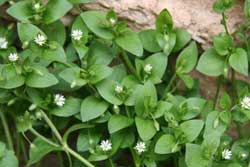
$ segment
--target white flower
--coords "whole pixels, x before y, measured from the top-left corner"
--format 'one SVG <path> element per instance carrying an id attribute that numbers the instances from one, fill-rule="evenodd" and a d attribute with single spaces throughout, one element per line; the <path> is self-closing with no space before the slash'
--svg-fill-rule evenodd
<path id="1" fill-rule="evenodd" d="M 115 92 L 119 94 L 123 92 L 123 86 L 121 85 L 116 85 L 115 90 Z"/>
<path id="2" fill-rule="evenodd" d="M 79 41 L 82 37 L 83 34 L 81 30 L 77 29 L 75 30 L 73 30 L 71 35 L 73 39 Z"/>
<path id="3" fill-rule="evenodd" d="M 60 94 L 56 94 L 54 97 L 54 101 L 57 106 L 62 107 L 65 103 L 65 97 L 64 96 Z"/>
<path id="4" fill-rule="evenodd" d="M 248 157 L 249 156 L 245 153 L 242 153 L 241 155 L 242 159 L 244 159 Z"/>
<path id="5" fill-rule="evenodd" d="M 36 3 L 34 6 L 35 9 L 37 10 L 41 7 L 40 4 L 41 3 Z"/>
<path id="6" fill-rule="evenodd" d="M 47 40 L 45 36 L 41 34 L 38 34 L 35 38 L 34 40 L 36 44 L 41 45 L 39 46 L 43 46 L 46 42 Z"/>
<path id="7" fill-rule="evenodd" d="M 17 53 L 10 53 L 10 55 L 8 57 L 9 61 L 13 62 L 17 61 L 19 57 L 18 57 Z"/>
<path id="8" fill-rule="evenodd" d="M 232 152 L 228 149 L 224 149 L 222 152 L 222 158 L 226 160 L 230 160 L 232 155 Z"/>
<path id="9" fill-rule="evenodd" d="M 102 140 L 100 146 L 101 149 L 106 152 L 107 151 L 108 151 L 112 149 L 112 143 L 108 140 Z"/>
<path id="10" fill-rule="evenodd" d="M 250 97 L 245 96 L 242 100 L 241 102 L 241 106 L 242 108 L 250 110 Z"/>
<path id="11" fill-rule="evenodd" d="M 136 146 L 133 148 L 140 154 L 146 151 L 146 144 L 143 142 L 137 142 Z"/>
<path id="12" fill-rule="evenodd" d="M 113 107 L 115 110 L 119 109 L 118 105 L 114 105 Z"/>
<path id="13" fill-rule="evenodd" d="M 113 18 L 110 18 L 109 20 L 112 25 L 114 25 L 116 22 L 117 21 Z"/>
<path id="14" fill-rule="evenodd" d="M 0 49 L 7 49 L 8 41 L 7 42 L 6 38 L 2 37 L 0 37 Z"/>
<path id="15" fill-rule="evenodd" d="M 144 66 L 144 70 L 147 74 L 151 74 L 152 70 L 152 68 L 153 68 L 151 64 L 147 64 Z"/>

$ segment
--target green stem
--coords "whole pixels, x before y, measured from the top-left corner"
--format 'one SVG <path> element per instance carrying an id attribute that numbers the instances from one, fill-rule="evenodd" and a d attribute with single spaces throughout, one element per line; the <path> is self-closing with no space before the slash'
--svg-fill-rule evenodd
<path id="1" fill-rule="evenodd" d="M 44 119 L 51 129 L 52 131 L 55 135 L 57 139 L 61 142 L 62 142 L 62 137 L 61 136 L 57 129 L 50 119 L 49 118 L 44 112 L 45 111 L 40 110 L 41 113 Z M 64 143 L 60 143 L 62 144 Z"/>
<path id="2" fill-rule="evenodd" d="M 227 19 L 224 11 L 222 14 L 222 25 L 224 26 L 226 33 L 230 36 L 231 36 L 228 29 L 227 24 L 226 18 Z"/>
<path id="3" fill-rule="evenodd" d="M 135 167 L 141 167 L 141 163 L 140 160 L 136 154 L 132 147 L 130 147 L 130 151 L 132 155 L 134 161 Z"/>
<path id="4" fill-rule="evenodd" d="M 65 151 L 69 152 L 69 153 L 84 164 L 88 167 L 96 167 L 88 161 L 76 152 L 69 147 L 68 146 L 64 146 Z"/>
<path id="5" fill-rule="evenodd" d="M 41 139 L 45 142 L 55 147 L 62 147 L 60 146 L 59 145 L 55 143 L 43 136 L 38 132 L 34 129 L 32 128 L 30 128 L 30 130 L 33 134 Z"/>
<path id="6" fill-rule="evenodd" d="M 0 110 L 0 113 L 1 121 L 3 125 L 4 130 L 7 142 L 10 149 L 13 150 L 14 148 L 12 139 L 10 134 L 10 130 L 8 124 L 3 110 Z"/>
<path id="7" fill-rule="evenodd" d="M 237 95 L 235 81 L 235 72 L 232 68 L 231 74 L 231 78 L 232 88 L 232 96 L 233 104 L 236 104 Z"/>
<path id="8" fill-rule="evenodd" d="M 220 77 L 217 82 L 216 94 L 215 95 L 214 100 L 213 109 L 215 109 L 217 105 L 219 95 L 221 86 L 221 84 Z"/>
<path id="9" fill-rule="evenodd" d="M 115 167 L 115 166 L 111 158 L 107 159 L 109 160 L 110 166 L 111 167 Z"/>
<path id="10" fill-rule="evenodd" d="M 80 161 L 88 167 L 96 167 L 87 160 L 80 155 L 69 147 L 68 146 L 66 141 L 67 137 L 67 135 L 71 132 L 76 129 L 80 129 L 85 127 L 89 127 L 86 125 L 77 125 L 72 127 L 72 130 L 69 130 L 66 134 L 64 138 L 63 139 L 57 129 L 53 123 L 49 118 L 44 111 L 40 110 L 42 111 L 40 111 L 47 124 L 48 124 L 52 131 L 55 135 L 62 145 L 61 147 L 62 147 L 65 152 L 70 154 Z"/>
<path id="11" fill-rule="evenodd" d="M 135 69 L 128 57 L 128 56 L 124 50 L 122 49 L 121 53 L 121 57 L 125 65 L 129 71 L 131 73 L 136 76 L 137 76 L 136 70 Z"/>
<path id="12" fill-rule="evenodd" d="M 125 107 L 126 113 L 129 118 L 131 117 L 128 107 L 128 106 L 125 105 Z"/>
<path id="13" fill-rule="evenodd" d="M 177 77 L 176 73 L 174 73 L 174 74 L 171 78 L 164 92 L 164 95 L 168 93 L 166 92 L 169 92 L 173 84 Z"/>
<path id="14" fill-rule="evenodd" d="M 20 142 L 22 153 L 23 153 L 24 161 L 27 162 L 28 160 L 27 154 L 24 141 L 22 136 L 20 134 Z"/>

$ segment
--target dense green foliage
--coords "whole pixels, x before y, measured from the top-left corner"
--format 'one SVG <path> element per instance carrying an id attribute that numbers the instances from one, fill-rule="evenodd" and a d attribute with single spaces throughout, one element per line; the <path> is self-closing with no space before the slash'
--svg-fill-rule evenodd
<path id="1" fill-rule="evenodd" d="M 106 13 L 98 11 L 81 11 L 79 7 L 80 3 L 88 3 L 92 0 L 50 0 L 45 4 L 38 0 L 20 0 L 16 1 L 0 0 L 0 5 L 8 5 L 6 13 L 14 19 L 6 20 L 0 16 L 0 114 L 1 121 L 0 132 L 0 167 L 11 167 L 39 165 L 43 166 L 42 159 L 46 159 L 48 154 L 56 155 L 57 166 L 64 167 L 97 167 L 101 166 L 122 167 L 164 167 L 168 166 L 183 167 L 249 167 L 250 135 L 248 130 L 250 115 L 249 83 L 242 80 L 237 80 L 236 73 L 248 76 L 249 71 L 248 67 L 250 54 L 248 21 L 244 23 L 233 33 L 229 32 L 227 25 L 227 16 L 225 12 L 235 4 L 232 0 L 216 0 L 213 7 L 214 11 L 222 15 L 222 25 L 226 30 L 213 38 L 213 46 L 205 51 L 199 56 L 200 50 L 187 31 L 176 27 L 170 14 L 167 10 L 163 10 L 156 18 L 155 29 L 149 29 L 136 32 L 127 26 L 126 20 L 121 20 L 112 9 Z M 209 88 L 199 87 L 199 79 L 194 79 L 189 73 L 196 69 L 206 76 L 218 77 L 218 85 L 215 97 L 211 100 L 207 99 L 200 94 L 200 90 Z M 78 9 L 79 13 L 69 26 L 65 26 L 60 19 L 73 8 Z M 250 18 L 250 1 L 246 0 L 244 9 L 246 20 Z M 238 130 L 230 130 L 236 126 Z"/>

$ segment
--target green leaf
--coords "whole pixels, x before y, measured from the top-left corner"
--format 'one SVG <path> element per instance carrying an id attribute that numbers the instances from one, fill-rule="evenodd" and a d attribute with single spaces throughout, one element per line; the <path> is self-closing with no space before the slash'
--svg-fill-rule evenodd
<path id="1" fill-rule="evenodd" d="M 173 105 L 174 104 L 164 101 L 159 101 L 157 105 L 157 109 L 156 110 L 153 114 L 153 118 L 156 118 L 154 119 L 162 117 L 165 113 L 170 111 Z"/>
<path id="2" fill-rule="evenodd" d="M 36 163 L 40 161 L 44 156 L 53 151 L 57 151 L 61 149 L 61 148 L 50 145 L 42 140 L 43 139 L 37 138 L 36 138 L 32 144 L 31 148 L 30 146 L 29 157 L 28 166 L 32 166 L 31 165 Z"/>
<path id="3" fill-rule="evenodd" d="M 183 73 L 188 73 L 192 71 L 195 66 L 197 62 L 198 55 L 198 51 L 197 46 L 195 42 L 193 42 L 181 52 L 177 59 L 176 68 L 178 73 L 182 74 Z"/>
<path id="4" fill-rule="evenodd" d="M 114 133 L 120 130 L 128 127 L 132 125 L 134 121 L 134 120 L 125 116 L 121 115 L 115 115 L 111 116 L 110 120 L 109 118 L 108 127 L 109 133 Z"/>
<path id="5" fill-rule="evenodd" d="M 115 105 L 120 105 L 124 102 L 119 98 L 117 97 L 114 90 L 116 85 L 116 82 L 111 80 L 105 79 L 107 80 L 104 80 L 97 84 L 96 86 L 98 90 L 98 91 L 103 98 L 109 102 Z"/>
<path id="6" fill-rule="evenodd" d="M 90 97 L 85 98 L 82 103 L 81 106 L 81 118 L 83 122 L 87 122 L 88 121 L 96 118 L 102 115 L 107 109 L 109 105 L 108 104 L 108 103 L 93 96 L 88 96 Z"/>
<path id="7" fill-rule="evenodd" d="M 52 23 L 48 25 L 43 25 L 41 28 L 46 35 L 47 35 L 48 39 L 48 40 L 53 41 L 55 41 L 61 45 L 64 45 L 66 38 L 66 33 L 64 25 L 60 20 L 57 21 Z"/>
<path id="8" fill-rule="evenodd" d="M 205 123 L 201 120 L 189 120 L 191 121 L 187 121 L 181 124 L 180 127 L 181 131 L 183 132 L 185 136 L 188 141 L 189 142 L 193 142 L 198 136 L 203 128 L 204 124 Z"/>
<path id="9" fill-rule="evenodd" d="M 25 82 L 27 86 L 35 88 L 44 88 L 52 86 L 57 84 L 58 82 L 57 78 L 53 75 L 54 74 L 49 73 L 47 69 L 41 66 L 35 66 L 36 71 L 34 71 L 27 75 L 26 80 Z"/>
<path id="10" fill-rule="evenodd" d="M 157 33 L 156 36 L 157 41 L 159 45 L 162 49 L 165 55 L 168 56 L 169 56 L 173 49 L 176 43 L 176 35 L 173 31 L 172 33 L 166 34 Z"/>
<path id="11" fill-rule="evenodd" d="M 188 167 L 208 167 L 210 163 L 208 159 L 203 158 L 203 152 L 200 145 L 194 144 L 188 144 L 190 143 L 186 144 L 186 147 L 185 160 Z"/>
<path id="12" fill-rule="evenodd" d="M 111 30 L 107 29 L 103 27 L 103 22 L 106 20 L 105 15 L 105 14 L 99 11 L 86 11 L 88 12 L 83 12 L 81 15 L 82 18 L 89 29 L 98 36 L 102 38 L 110 40 L 113 39 L 114 36 Z"/>
<path id="13" fill-rule="evenodd" d="M 228 93 L 227 92 L 223 92 L 223 94 L 221 96 L 220 103 L 220 107 L 224 110 L 229 110 L 231 108 L 232 102 L 230 97 Z"/>
<path id="14" fill-rule="evenodd" d="M 63 16 L 73 7 L 71 3 L 70 3 L 66 0 L 51 0 L 47 3 L 46 8 L 45 12 L 44 10 L 44 15 L 43 19 L 45 24 L 48 24 L 53 22 L 59 19 Z"/>
<path id="15" fill-rule="evenodd" d="M 81 78 L 80 75 L 80 68 L 76 67 L 70 67 L 72 68 L 67 68 L 61 72 L 59 74 L 60 77 L 70 84 L 71 84 L 72 87 L 76 86 L 80 86 L 79 87 L 84 85 L 88 82 L 86 80 Z"/>
<path id="16" fill-rule="evenodd" d="M 203 152 L 203 157 L 207 159 L 212 159 L 214 155 L 215 153 L 216 155 L 217 150 L 220 145 L 220 134 L 215 131 L 211 133 L 207 136 L 204 139 L 202 143 L 201 148 Z"/>
<path id="17" fill-rule="evenodd" d="M 13 151 L 7 150 L 6 149 L 5 155 L 2 157 L 0 157 L 0 167 L 18 167 L 19 165 L 18 166 L 18 161 Z"/>
<path id="18" fill-rule="evenodd" d="M 93 149 L 98 145 L 101 135 L 100 131 L 98 130 L 100 129 L 91 129 L 93 130 L 81 131 L 81 132 L 78 137 L 77 140 L 77 151 L 82 152 L 83 152 Z"/>
<path id="19" fill-rule="evenodd" d="M 32 24 L 28 23 L 19 23 L 17 24 L 18 34 L 20 39 L 23 43 L 25 42 L 29 42 L 33 40 L 34 40 L 34 39 L 37 35 L 38 34 L 43 34 L 44 36 L 44 33 L 36 26 Z"/>
<path id="20" fill-rule="evenodd" d="M 27 111 L 22 115 L 21 116 L 17 116 L 16 121 L 17 132 L 22 132 L 22 133 L 30 129 L 31 127 L 32 129 L 32 126 L 35 120 L 34 116 L 32 115 Z"/>
<path id="21" fill-rule="evenodd" d="M 91 75 L 88 79 L 90 83 L 95 84 L 106 78 L 112 74 L 112 71 L 113 69 L 105 65 L 92 65 L 88 70 L 88 71 Z"/>
<path id="22" fill-rule="evenodd" d="M 66 61 L 66 55 L 64 50 L 61 45 L 55 42 L 52 42 L 49 44 L 53 45 L 53 48 L 48 48 L 44 49 L 43 54 L 42 52 L 42 56 L 39 63 L 45 66 L 47 66 L 51 64 L 51 63 L 56 61 L 57 62 L 61 62 L 66 63 L 67 59 Z"/>
<path id="23" fill-rule="evenodd" d="M 136 127 L 140 137 L 143 141 L 147 141 L 151 139 L 155 135 L 157 131 L 155 127 L 154 122 L 153 120 L 145 119 L 138 117 L 136 117 L 135 120 Z"/>
<path id="24" fill-rule="evenodd" d="M 139 36 L 145 50 L 149 51 L 147 52 L 152 52 L 152 53 L 161 51 L 161 48 L 158 43 L 156 37 L 156 30 L 150 29 L 148 30 L 144 30 L 139 33 Z"/>
<path id="25" fill-rule="evenodd" d="M 166 134 L 164 135 L 162 135 L 158 140 L 155 145 L 155 150 L 154 148 L 155 153 L 160 154 L 166 154 L 173 153 L 178 151 L 179 147 L 177 147 L 176 140 L 172 135 Z"/>
<path id="26" fill-rule="evenodd" d="M 227 127 L 223 122 L 220 122 L 219 116 L 219 112 L 217 111 L 213 111 L 208 114 L 206 118 L 205 129 L 203 136 L 205 138 L 211 134 L 215 132 L 216 132 L 220 135 L 221 135 L 226 131 Z"/>
<path id="27" fill-rule="evenodd" d="M 176 36 L 176 41 L 175 45 L 173 49 L 173 52 L 177 52 L 181 50 L 191 39 L 191 35 L 185 30 L 180 28 L 178 28 L 175 30 Z"/>
<path id="28" fill-rule="evenodd" d="M 207 102 L 203 99 L 196 97 L 192 97 L 194 98 L 188 98 L 187 100 L 183 101 L 183 104 L 182 102 L 181 107 L 184 106 L 184 108 L 186 103 L 186 110 L 187 110 L 182 116 L 182 120 L 186 120 L 194 118 L 198 116 L 204 108 L 206 103 Z"/>
<path id="29" fill-rule="evenodd" d="M 25 80 L 25 77 L 17 73 L 16 69 L 13 65 L 7 64 L 5 65 L 0 65 L 0 69 L 1 77 L 3 77 L 2 81 L 1 79 L 0 82 L 0 88 L 9 89 L 11 89 L 19 87 L 23 85 Z"/>
<path id="30" fill-rule="evenodd" d="M 139 57 L 143 56 L 143 46 L 137 33 L 136 33 L 131 30 L 128 30 L 120 36 L 115 39 L 116 44 L 125 50 Z"/>
<path id="31" fill-rule="evenodd" d="M 167 67 L 168 59 L 165 55 L 166 54 L 161 53 L 157 53 L 155 54 L 154 54 L 145 59 L 145 65 L 148 64 L 150 64 L 152 67 L 152 71 L 148 78 L 147 79 L 152 81 L 152 82 L 156 84 L 157 83 L 159 83 L 163 80 L 161 80 L 165 72 Z"/>
<path id="32" fill-rule="evenodd" d="M 146 82 L 142 88 L 138 91 L 135 103 L 135 111 L 138 116 L 142 116 L 147 113 L 149 112 L 149 107 L 152 106 L 157 105 L 157 94 L 156 89 L 152 82 Z"/>
<path id="33" fill-rule="evenodd" d="M 217 52 L 220 55 L 224 55 L 222 56 L 229 54 L 230 51 L 233 47 L 233 39 L 228 35 L 224 33 L 223 33 L 219 34 L 220 35 L 214 37 L 213 42 L 214 48 Z"/>
<path id="34" fill-rule="evenodd" d="M 0 159 L 5 155 L 6 147 L 5 143 L 1 142 L 0 143 Z"/>
<path id="35" fill-rule="evenodd" d="M 188 75 L 184 74 L 178 75 L 180 78 L 184 83 L 188 89 L 191 89 L 193 87 L 194 83 L 194 81 L 192 77 Z"/>
<path id="36" fill-rule="evenodd" d="M 172 17 L 167 9 L 164 9 L 164 11 L 163 9 L 157 17 L 156 20 L 156 30 L 159 32 L 164 34 L 167 33 L 171 32 L 173 28 L 173 22 Z"/>
<path id="37" fill-rule="evenodd" d="M 91 43 L 89 51 L 89 56 L 87 58 L 88 65 L 90 65 L 90 66 L 95 64 L 108 65 L 110 64 L 114 57 L 114 56 L 111 49 L 107 46 L 102 43 L 98 42 L 99 41 L 95 41 Z"/>
<path id="38" fill-rule="evenodd" d="M 31 1 L 21 1 L 19 2 L 18 2 L 14 4 L 9 8 L 7 9 L 7 13 L 11 16 L 17 19 L 18 20 L 25 22 L 29 22 L 29 19 L 32 15 L 32 10 L 30 9 L 32 5 Z"/>
<path id="39" fill-rule="evenodd" d="M 80 112 L 81 103 L 81 99 L 71 97 L 67 97 L 69 98 L 66 98 L 65 103 L 62 107 L 58 107 L 51 110 L 50 111 L 51 114 L 61 117 L 67 117 L 72 116 Z"/>
<path id="40" fill-rule="evenodd" d="M 234 3 L 234 0 L 216 0 L 213 5 L 213 10 L 218 13 L 221 13 L 226 12 L 224 11 L 232 7 Z"/>
<path id="41" fill-rule="evenodd" d="M 226 65 L 226 62 L 224 58 L 217 54 L 215 50 L 212 48 L 210 49 L 209 49 L 202 54 L 200 58 L 197 66 L 197 70 L 202 73 L 209 76 L 218 76 L 223 74 L 224 73 L 224 69 Z"/>
<path id="42" fill-rule="evenodd" d="M 247 53 L 244 49 L 240 48 L 237 48 L 234 53 L 230 56 L 229 61 L 230 64 L 234 70 L 246 76 L 248 76 L 248 57 Z"/>

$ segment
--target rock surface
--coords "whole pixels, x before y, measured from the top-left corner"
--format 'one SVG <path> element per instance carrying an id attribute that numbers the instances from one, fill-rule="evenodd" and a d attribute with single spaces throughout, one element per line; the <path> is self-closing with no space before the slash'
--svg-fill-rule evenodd
<path id="1" fill-rule="evenodd" d="M 84 5 L 83 8 L 88 9 L 107 10 L 113 8 L 117 12 L 120 17 L 128 20 L 131 27 L 135 29 L 150 28 L 154 27 L 154 23 L 156 14 L 160 12 L 162 9 L 167 8 L 172 15 L 175 22 L 175 27 L 182 27 L 188 30 L 196 41 L 202 44 L 203 47 L 207 47 L 211 41 L 212 37 L 216 34 L 224 30 L 220 24 L 221 16 L 212 11 L 212 7 L 214 0 L 96 0 L 96 2 L 91 4 Z M 243 14 L 242 1 L 237 1 L 236 5 L 229 13 L 229 28 L 232 32 L 237 26 L 244 18 Z"/>

